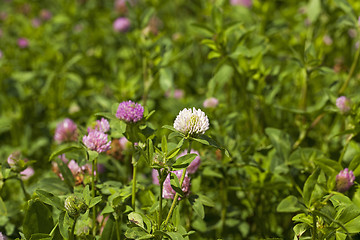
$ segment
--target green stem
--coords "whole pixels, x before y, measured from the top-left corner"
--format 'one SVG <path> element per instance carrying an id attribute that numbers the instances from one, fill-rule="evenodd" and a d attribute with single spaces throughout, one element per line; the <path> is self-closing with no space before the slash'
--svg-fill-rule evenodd
<path id="1" fill-rule="evenodd" d="M 164 181 L 161 180 L 161 178 L 160 179 L 160 183 L 159 181 L 160 186 L 159 203 L 159 208 L 158 225 L 158 226 L 159 231 L 162 223 L 162 199 L 163 185 Z M 159 169 L 158 168 L 158 173 L 159 177 L 161 177 L 161 170 Z"/>
<path id="2" fill-rule="evenodd" d="M 179 195 L 180 194 L 176 193 L 173 200 L 172 204 L 164 224 L 166 226 L 168 223 L 174 209 L 177 203 L 178 197 L 179 199 Z M 185 177 L 187 168 L 185 168 L 182 173 L 182 175 L 180 181 L 180 186 L 182 187 L 183 182 Z M 187 154 L 189 154 L 191 150 L 191 141 L 189 141 L 189 145 L 188 149 Z"/>
<path id="3" fill-rule="evenodd" d="M 133 180 L 132 187 L 132 206 L 134 212 L 135 210 L 135 203 L 136 187 L 136 179 L 137 167 L 137 163 L 134 158 L 133 156 L 133 162 L 132 160 L 133 166 L 133 178 L 132 182 Z"/>
<path id="4" fill-rule="evenodd" d="M 118 217 L 114 220 L 116 220 L 116 229 L 117 239 L 120 240 L 121 240 L 121 237 L 119 224 Z"/>
<path id="5" fill-rule="evenodd" d="M 19 179 L 21 186 L 21 188 L 26 199 L 27 200 L 31 199 L 30 198 L 30 195 L 27 193 L 25 188 L 24 183 L 21 178 L 22 177 L 17 178 Z"/>
<path id="6" fill-rule="evenodd" d="M 76 224 L 77 220 L 77 217 L 76 219 L 75 217 L 74 222 L 72 226 L 71 231 L 69 238 L 71 240 L 77 239 L 76 238 L 74 234 Z"/>
<path id="7" fill-rule="evenodd" d="M 316 240 L 317 238 L 317 224 L 316 217 L 317 217 L 315 213 L 313 211 L 313 229 L 312 240 Z"/>
<path id="8" fill-rule="evenodd" d="M 359 57 L 360 53 L 360 47 L 359 47 L 356 52 L 355 55 L 354 59 L 352 63 L 350 71 L 347 78 L 342 86 L 339 91 L 339 94 L 342 94 L 344 92 L 348 85 L 351 78 L 354 73 Z"/>
<path id="9" fill-rule="evenodd" d="M 96 157 L 92 163 L 92 183 L 91 181 L 92 187 L 92 198 L 94 198 L 96 197 L 95 184 L 95 170 L 97 162 L 97 158 Z M 93 231 L 94 237 L 96 234 L 96 216 L 97 214 L 96 207 L 95 205 L 92 209 L 92 220 L 94 225 L 93 226 Z"/>

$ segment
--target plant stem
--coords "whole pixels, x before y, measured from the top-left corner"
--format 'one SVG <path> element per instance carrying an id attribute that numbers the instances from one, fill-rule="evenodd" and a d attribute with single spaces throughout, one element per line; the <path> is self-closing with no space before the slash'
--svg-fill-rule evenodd
<path id="1" fill-rule="evenodd" d="M 355 55 L 354 59 L 352 63 L 350 71 L 347 78 L 344 83 L 340 89 L 338 93 L 341 94 L 344 92 L 347 87 L 352 76 L 355 70 L 355 68 L 357 64 L 359 58 L 360 52 L 360 47 L 359 47 L 356 52 Z"/>
<path id="2" fill-rule="evenodd" d="M 19 179 L 21 186 L 21 188 L 26 199 L 27 200 L 31 199 L 30 198 L 29 194 L 27 193 L 23 182 L 21 178 L 22 177 L 17 178 Z"/>
<path id="3" fill-rule="evenodd" d="M 116 224 L 116 229 L 117 239 L 120 240 L 121 240 L 121 237 L 119 223 L 118 218 L 119 217 L 115 218 Z"/>
<path id="4" fill-rule="evenodd" d="M 72 226 L 71 231 L 69 238 L 70 240 L 74 240 L 75 238 L 75 237 L 74 233 L 77 220 L 77 217 L 76 219 L 75 217 L 74 222 Z"/>
<path id="5" fill-rule="evenodd" d="M 97 162 L 97 158 L 96 157 L 92 163 L 92 183 L 91 181 L 92 187 L 92 198 L 94 198 L 96 197 L 95 184 L 95 170 Z M 96 234 L 96 216 L 97 214 L 96 209 L 96 205 L 92 208 L 93 212 L 92 218 L 93 224 L 93 231 L 94 237 Z"/>
<path id="6" fill-rule="evenodd" d="M 166 219 L 165 222 L 165 226 L 167 225 L 174 209 L 177 203 L 178 197 L 179 199 L 179 195 L 180 194 L 176 193 L 173 200 L 172 204 Z M 182 175 L 180 181 L 180 186 L 182 189 L 182 186 L 186 173 L 187 168 L 185 168 L 182 173 Z M 187 154 L 189 154 L 191 150 L 191 141 L 189 141 L 189 145 L 188 149 Z"/>
<path id="7" fill-rule="evenodd" d="M 317 238 L 317 226 L 316 215 L 313 211 L 313 229 L 312 240 L 316 240 Z"/>
<path id="8" fill-rule="evenodd" d="M 159 203 L 159 208 L 158 225 L 158 229 L 160 230 L 162 222 L 162 199 L 163 185 L 164 181 L 161 180 L 161 177 L 160 179 L 160 183 L 159 181 L 160 186 Z M 161 176 L 161 171 L 162 170 L 158 169 L 158 175 Z"/>
<path id="9" fill-rule="evenodd" d="M 133 178 L 132 182 L 133 180 L 132 189 L 132 206 L 134 212 L 135 210 L 135 203 L 136 187 L 136 179 L 137 167 L 137 163 L 134 157 L 133 158 L 132 162 L 133 166 Z"/>

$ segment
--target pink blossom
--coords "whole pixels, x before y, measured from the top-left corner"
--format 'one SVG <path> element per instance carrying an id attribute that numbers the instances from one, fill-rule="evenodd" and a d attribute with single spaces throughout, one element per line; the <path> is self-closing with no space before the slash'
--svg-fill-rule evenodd
<path id="1" fill-rule="evenodd" d="M 213 97 L 209 98 L 208 98 L 203 102 L 203 106 L 206 108 L 215 108 L 218 104 L 219 103 L 218 99 L 217 99 Z"/>
<path id="2" fill-rule="evenodd" d="M 22 180 L 27 180 L 32 176 L 33 176 L 35 172 L 33 168 L 31 167 L 27 167 L 26 169 L 20 172 Z"/>
<path id="3" fill-rule="evenodd" d="M 252 0 L 230 0 L 230 4 L 233 5 L 240 5 L 248 8 L 252 6 Z"/>
<path id="4" fill-rule="evenodd" d="M 21 48 L 27 48 L 29 45 L 29 41 L 25 38 L 19 38 L 17 41 L 18 46 Z"/>
<path id="5" fill-rule="evenodd" d="M 353 173 L 353 171 L 349 171 L 348 168 L 343 169 L 345 170 L 340 171 L 340 172 L 336 177 L 336 187 L 337 191 L 344 193 L 345 192 L 353 185 L 354 185 L 355 177 Z"/>
<path id="6" fill-rule="evenodd" d="M 130 21 L 129 19 L 124 17 L 120 17 L 115 20 L 113 24 L 113 28 L 115 32 L 126 32 L 130 27 Z"/>

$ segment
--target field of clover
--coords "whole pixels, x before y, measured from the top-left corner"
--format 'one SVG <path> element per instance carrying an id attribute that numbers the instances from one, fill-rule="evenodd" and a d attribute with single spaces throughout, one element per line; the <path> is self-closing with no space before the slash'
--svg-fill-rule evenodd
<path id="1" fill-rule="evenodd" d="M 106 240 L 145 239 L 229 239 L 360 240 L 360 63 L 360 1 L 354 0 L 171 0 L 60 0 L 52 1 L 0 0 L 0 239 L 49 240 L 102 239 Z"/>

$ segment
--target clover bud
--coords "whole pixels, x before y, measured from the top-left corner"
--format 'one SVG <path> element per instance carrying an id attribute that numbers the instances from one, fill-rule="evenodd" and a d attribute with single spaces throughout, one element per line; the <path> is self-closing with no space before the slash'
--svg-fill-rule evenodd
<path id="1" fill-rule="evenodd" d="M 73 218 L 76 218 L 80 216 L 80 214 L 84 214 L 86 211 L 88 207 L 85 202 L 83 198 L 78 197 L 74 195 L 70 195 L 72 196 L 67 197 L 65 201 L 65 208 L 69 216 Z"/>

